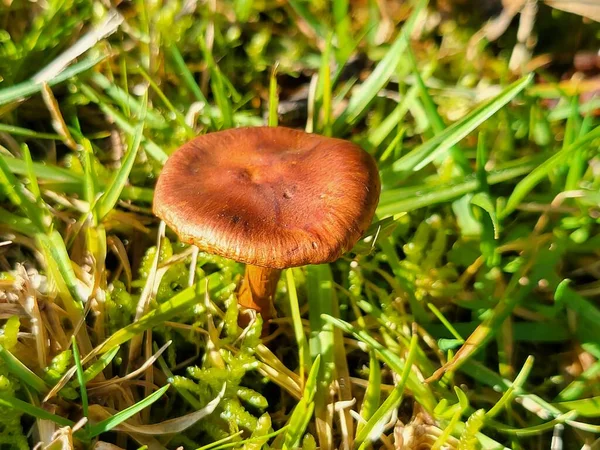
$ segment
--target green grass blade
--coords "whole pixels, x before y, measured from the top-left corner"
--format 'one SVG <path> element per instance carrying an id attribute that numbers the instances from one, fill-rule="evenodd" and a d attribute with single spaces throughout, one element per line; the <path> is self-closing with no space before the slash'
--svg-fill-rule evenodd
<path id="1" fill-rule="evenodd" d="M 41 180 L 44 188 L 55 189 L 60 192 L 71 193 L 83 193 L 83 189 L 84 181 L 83 176 L 66 169 L 60 167 L 33 162 L 33 169 L 38 180 Z M 139 200 L 147 203 L 151 203 L 153 198 L 153 190 L 149 188 L 142 188 L 134 186 L 124 186 L 121 194 L 121 198 L 127 200 Z M 25 161 L 10 157 L 5 157 L 5 162 L 12 173 L 20 175 L 27 175 L 28 171 Z M 102 187 L 101 179 L 96 181 L 100 181 L 100 187 Z"/>
<path id="2" fill-rule="evenodd" d="M 51 421 L 61 426 L 71 427 L 75 425 L 72 421 L 51 413 L 42 408 L 38 407 L 26 402 L 13 397 L 4 396 L 0 394 L 0 406 L 22 412 L 38 419 Z"/>
<path id="3" fill-rule="evenodd" d="M 489 216 L 493 224 L 493 228 L 494 238 L 497 239 L 499 238 L 500 230 L 500 224 L 496 212 L 496 208 L 491 199 L 488 193 L 484 192 L 479 192 L 472 196 L 470 202 L 471 204 L 477 206 L 486 212 Z"/>
<path id="4" fill-rule="evenodd" d="M 121 166 L 114 176 L 100 200 L 97 206 L 98 220 L 101 221 L 115 206 L 120 197 L 134 165 L 143 136 L 143 131 L 144 123 L 142 119 L 136 129 L 135 135 L 130 141 L 128 150 L 123 159 Z"/>
<path id="5" fill-rule="evenodd" d="M 319 356 L 321 368 L 318 378 L 318 387 L 315 400 L 315 414 L 322 422 L 323 428 L 317 430 L 321 446 L 327 446 L 330 439 L 330 430 L 326 427 L 327 405 L 329 394 L 329 386 L 333 378 L 335 368 L 334 347 L 334 334 L 332 325 L 322 319 L 322 315 L 332 315 L 334 298 L 333 279 L 330 266 L 326 264 L 322 265 L 312 265 L 307 267 L 306 272 L 307 276 L 306 281 L 309 309 L 309 317 L 311 332 L 309 343 L 311 355 L 314 361 Z"/>
<path id="6" fill-rule="evenodd" d="M 408 58 L 411 63 L 412 69 L 420 95 L 421 100 L 428 120 L 435 134 L 442 133 L 445 128 L 445 125 L 432 98 L 426 85 L 419 71 L 417 62 L 412 51 L 409 46 L 407 50 Z M 450 155 L 458 168 L 458 172 L 462 174 L 467 174 L 471 172 L 468 161 L 461 149 L 453 145 L 446 150 Z M 437 155 L 440 162 L 444 160 L 446 155 L 441 152 Z"/>
<path id="7" fill-rule="evenodd" d="M 416 99 L 419 91 L 417 86 L 411 86 L 394 109 L 379 125 L 369 132 L 368 140 L 369 144 L 375 148 L 380 146 L 392 131 L 397 128 L 408 112 L 412 104 Z"/>
<path id="8" fill-rule="evenodd" d="M 8 103 L 22 99 L 41 91 L 42 84 L 29 80 L 1 90 L 0 91 L 0 106 Z M 48 86 L 53 86 L 90 69 L 105 59 L 108 55 L 102 55 L 102 56 L 91 58 L 87 58 L 70 66 L 48 82 Z"/>
<path id="9" fill-rule="evenodd" d="M 416 354 L 418 339 L 417 333 L 413 333 L 409 347 L 409 351 L 402 371 L 400 380 L 388 397 L 368 421 L 361 430 L 356 439 L 356 444 L 361 444 L 360 449 L 366 448 L 369 443 L 368 441 L 378 439 L 381 433 L 380 428 L 388 419 L 393 409 L 397 408 L 403 398 L 405 388 Z"/>
<path id="10" fill-rule="evenodd" d="M 350 55 L 354 47 L 351 32 L 351 16 L 349 13 L 349 0 L 332 0 L 332 12 L 337 44 L 338 42 L 338 56 L 336 59 L 339 61 L 345 61 Z"/>
<path id="11" fill-rule="evenodd" d="M 469 405 L 468 398 L 461 389 L 456 386 L 455 385 L 454 389 L 457 396 L 459 400 L 456 410 L 448 424 L 442 433 L 436 440 L 432 447 L 432 450 L 438 450 L 448 447 L 443 447 L 453 431 L 454 431 L 459 422 L 460 418 Z"/>
<path id="12" fill-rule="evenodd" d="M 196 449 L 197 450 L 220 450 L 239 447 L 240 445 L 251 444 L 257 444 L 259 445 L 264 444 L 265 439 L 269 439 L 277 436 L 286 431 L 289 427 L 285 426 L 271 433 L 261 436 L 250 438 L 237 442 L 226 443 L 222 444 L 224 442 L 232 439 L 243 432 L 241 430 L 239 433 L 233 434 L 228 437 L 218 441 Z M 221 444 L 223 445 L 216 445 Z"/>
<path id="13" fill-rule="evenodd" d="M 28 218 L 18 216 L 0 207 L 0 223 L 5 225 L 14 230 L 25 235 L 33 235 L 39 231 L 32 223 Z"/>
<path id="14" fill-rule="evenodd" d="M 81 401 L 82 411 L 85 418 L 89 417 L 88 410 L 88 398 L 85 379 L 80 355 L 75 336 L 72 336 L 71 343 L 72 343 L 73 357 L 75 363 L 76 369 L 77 380 L 79 384 Z M 89 428 L 89 423 L 86 423 L 86 428 Z"/>
<path id="15" fill-rule="evenodd" d="M 323 134 L 326 136 L 332 136 L 332 87 L 331 78 L 330 55 L 332 44 L 331 38 L 329 38 L 322 56 L 320 69 L 319 72 L 319 84 L 321 88 L 322 100 L 321 111 L 323 118 Z"/>
<path id="16" fill-rule="evenodd" d="M 84 177 L 71 171 L 60 167 L 33 162 L 33 169 L 37 178 L 39 179 L 55 181 L 55 182 L 68 183 L 82 185 Z M 10 171 L 11 172 L 18 175 L 28 175 L 27 163 L 19 159 L 11 157 L 3 156 L 4 159 Z"/>
<path id="17" fill-rule="evenodd" d="M 493 423 L 493 427 L 498 431 L 502 433 L 515 435 L 520 437 L 537 436 L 544 432 L 553 430 L 557 424 L 561 424 L 575 419 L 577 415 L 577 411 L 571 411 L 567 413 L 559 416 L 557 418 L 545 423 L 528 427 L 511 427 L 495 422 Z"/>
<path id="18" fill-rule="evenodd" d="M 40 245 L 47 254 L 47 264 L 55 265 L 72 298 L 76 302 L 72 305 L 73 309 L 69 312 L 71 315 L 77 311 L 81 312 L 83 309 L 83 304 L 87 299 L 87 295 L 83 290 L 74 272 L 70 258 L 61 235 L 55 229 L 46 235 L 38 234 L 37 239 Z"/>
<path id="19" fill-rule="evenodd" d="M 22 152 L 24 161 L 26 166 L 29 191 L 32 193 L 36 203 L 43 210 L 45 206 L 41 197 L 41 193 L 35 173 L 32 160 L 31 155 L 29 148 L 25 143 L 21 147 Z"/>
<path id="20" fill-rule="evenodd" d="M 90 427 L 88 436 L 92 438 L 109 431 L 120 424 L 155 402 L 169 389 L 170 385 L 166 385 L 156 391 L 141 401 L 121 411 L 113 416 L 102 421 Z"/>
<path id="21" fill-rule="evenodd" d="M 185 131 L 188 138 L 191 138 L 195 137 L 195 131 L 186 123 L 184 115 L 175 107 L 162 90 L 150 76 L 142 67 L 137 67 L 140 73 L 152 89 L 158 96 L 173 116 L 181 128 Z M 140 120 L 144 121 L 147 111 L 147 99 L 142 102 L 141 116 Z"/>
<path id="22" fill-rule="evenodd" d="M 329 32 L 327 26 L 323 24 L 323 21 L 316 17 L 310 11 L 305 5 L 307 4 L 299 0 L 289 0 L 289 4 L 293 9 L 310 27 L 316 36 L 322 39 L 325 39 Z"/>
<path id="23" fill-rule="evenodd" d="M 97 176 L 94 165 L 94 152 L 91 143 L 88 139 L 82 138 L 82 147 L 81 156 L 84 173 L 84 197 L 89 206 L 89 211 L 92 216 L 92 222 L 95 227 L 98 223 L 98 220 L 95 206 L 96 202 L 97 186 L 96 187 Z"/>
<path id="24" fill-rule="evenodd" d="M 144 118 L 147 127 L 155 129 L 164 129 L 169 126 L 168 121 L 156 110 L 147 108 L 143 100 L 145 95 L 141 100 L 128 93 L 126 90 L 121 88 L 107 78 L 103 74 L 95 72 L 90 76 L 90 80 L 103 91 L 105 95 L 115 102 L 120 105 L 125 114 L 125 117 L 131 118 L 131 112 L 140 118 Z"/>
<path id="25" fill-rule="evenodd" d="M 0 358 L 4 363 L 5 367 L 21 381 L 31 387 L 38 393 L 42 394 L 47 393 L 49 389 L 45 382 L 10 352 L 0 345 Z"/>
<path id="26" fill-rule="evenodd" d="M 130 136 L 135 136 L 136 128 L 117 110 L 99 99 L 94 91 L 88 86 L 82 83 L 79 86 L 83 94 L 93 102 L 97 103 L 102 112 L 112 119 L 124 132 Z M 150 139 L 145 137 L 142 141 L 145 151 L 154 159 L 163 165 L 168 158 L 168 156 L 161 147 L 160 147 Z"/>
<path id="27" fill-rule="evenodd" d="M 429 308 L 440 321 L 443 325 L 452 335 L 455 339 L 461 343 L 464 343 L 464 339 L 462 337 L 455 328 L 450 322 L 436 306 L 432 303 L 427 303 L 428 308 Z"/>
<path id="28" fill-rule="evenodd" d="M 125 93 L 129 92 L 128 76 L 127 63 L 127 58 L 123 57 L 120 62 L 120 74 L 122 78 L 122 88 L 119 88 L 115 82 L 115 87 Z M 121 100 L 121 106 L 127 117 L 131 117 L 131 96 L 127 95 Z M 109 82 L 109 86 L 112 86 L 114 84 Z"/>
<path id="29" fill-rule="evenodd" d="M 196 304 L 199 298 L 204 296 L 206 283 L 211 291 L 211 296 L 215 294 L 215 291 L 223 288 L 220 278 L 219 273 L 214 273 L 202 280 L 199 280 L 197 285 L 192 286 L 180 292 L 169 300 L 161 304 L 135 322 L 119 330 L 103 342 L 97 349 L 96 354 L 102 354 L 107 352 L 117 345 L 121 345 L 140 333 L 163 323 Z"/>
<path id="30" fill-rule="evenodd" d="M 200 410 L 203 406 L 201 402 L 192 394 L 187 390 L 175 384 L 172 385 L 181 397 L 185 400 L 196 410 Z M 171 370 L 168 366 L 164 359 L 164 358 L 161 354 L 157 360 L 161 369 L 166 376 L 169 383 L 173 383 L 172 382 L 174 375 Z M 153 347 L 155 352 L 158 352 L 159 348 L 155 341 Z"/>
<path id="31" fill-rule="evenodd" d="M 518 95 L 531 81 L 533 76 L 529 75 L 507 87 L 504 91 L 494 98 L 479 106 L 460 121 L 453 124 L 447 128 L 441 133 L 416 148 L 395 162 L 393 168 L 395 171 L 408 173 L 419 169 L 423 167 L 433 160 L 436 156 L 448 150 L 477 128 L 482 123 L 493 115 Z"/>
<path id="32" fill-rule="evenodd" d="M 555 403 L 554 405 L 566 411 L 577 411 L 578 416 L 585 417 L 600 417 L 600 395 L 595 397 L 587 398 L 578 400 Z"/>
<path id="33" fill-rule="evenodd" d="M 304 383 L 304 372 L 309 366 L 310 356 L 307 342 L 305 337 L 300 310 L 294 276 L 293 269 L 288 269 L 286 272 L 286 280 L 290 304 L 290 308 L 292 321 L 296 343 L 298 347 L 299 367 L 300 382 Z"/>
<path id="34" fill-rule="evenodd" d="M 381 370 L 379 361 L 378 361 L 375 353 L 372 349 L 369 353 L 369 376 L 368 383 L 360 410 L 360 416 L 366 422 L 359 421 L 357 424 L 355 440 L 360 434 L 366 423 L 369 422 L 380 406 L 381 388 Z"/>
<path id="35" fill-rule="evenodd" d="M 565 278 L 559 285 L 556 290 L 555 297 L 556 302 L 575 312 L 579 316 L 580 320 L 586 323 L 591 327 L 600 322 L 600 309 L 584 297 L 568 287 L 571 281 Z"/>
<path id="36" fill-rule="evenodd" d="M 502 396 L 489 411 L 486 412 L 486 418 L 493 418 L 506 406 L 511 402 L 515 394 L 515 391 L 520 390 L 525 383 L 533 367 L 534 360 L 532 356 L 528 356 L 521 370 L 513 383 L 505 392 Z"/>
<path id="37" fill-rule="evenodd" d="M 465 194 L 475 192 L 480 187 L 476 176 L 470 175 L 454 181 L 450 181 L 443 184 L 433 186 L 426 184 L 396 189 L 389 189 L 382 192 L 377 210 L 377 217 L 382 218 L 428 206 L 457 198 Z M 508 165 L 488 173 L 488 183 L 491 185 L 503 182 L 529 173 L 537 167 L 540 158 L 534 158 Z"/>
<path id="38" fill-rule="evenodd" d="M 38 132 L 17 126 L 0 123 L 0 131 L 5 132 L 11 135 L 18 136 L 22 136 L 28 138 L 36 139 L 40 139 L 61 140 L 61 136 L 57 134 L 49 133 Z"/>
<path id="39" fill-rule="evenodd" d="M 15 176 L 11 171 L 4 156 L 0 154 L 0 186 L 9 200 L 23 212 L 36 228 L 40 231 L 46 230 L 48 225 L 44 217 L 43 211 L 30 196 L 25 187 Z"/>
<path id="40" fill-rule="evenodd" d="M 373 71 L 357 91 L 350 99 L 347 107 L 343 113 L 336 119 L 333 125 L 333 135 L 340 135 L 346 127 L 355 123 L 366 111 L 371 102 L 388 82 L 391 76 L 395 71 L 404 54 L 408 46 L 408 37 L 411 33 L 417 17 L 426 6 L 428 0 L 419 0 L 407 21 L 405 22 L 399 35 L 388 50 L 385 56 L 377 65 Z"/>
<path id="41" fill-rule="evenodd" d="M 93 380 L 107 367 L 118 353 L 120 349 L 120 346 L 117 346 L 110 350 L 106 353 L 102 355 L 85 369 L 84 374 L 84 381 L 86 384 Z"/>
<path id="42" fill-rule="evenodd" d="M 234 123 L 233 116 L 233 111 L 232 100 L 239 96 L 228 79 L 223 74 L 214 59 L 212 54 L 206 46 L 205 42 L 201 39 L 199 43 L 211 75 L 210 83 L 212 92 L 216 103 L 221 114 L 222 126 L 225 129 L 232 128 Z"/>
<path id="43" fill-rule="evenodd" d="M 600 127 L 597 127 L 576 140 L 568 147 L 559 151 L 549 158 L 543 163 L 538 166 L 526 177 L 522 181 L 518 183 L 507 201 L 505 206 L 500 215 L 501 219 L 505 217 L 515 210 L 516 208 L 538 183 L 542 181 L 551 171 L 559 165 L 566 162 L 570 156 L 585 145 L 600 137 Z"/>
<path id="44" fill-rule="evenodd" d="M 169 52 L 174 63 L 179 72 L 179 74 L 183 79 L 188 88 L 192 93 L 195 97 L 197 101 L 207 104 L 207 100 L 200 88 L 196 82 L 191 72 L 187 66 L 180 51 L 174 44 L 169 47 Z"/>
<path id="45" fill-rule="evenodd" d="M 277 81 L 277 64 L 275 64 L 272 70 L 270 75 L 269 88 L 269 105 L 268 122 L 268 126 L 272 127 L 276 127 L 278 124 L 278 107 L 279 101 Z"/>
<path id="46" fill-rule="evenodd" d="M 312 416 L 315 407 L 314 398 L 317 394 L 321 359 L 318 354 L 314 361 L 310 372 L 307 381 L 302 397 L 294 409 L 288 423 L 288 427 L 284 439 L 283 449 L 294 449 L 298 447 L 301 438 L 305 431 Z"/>
<path id="47" fill-rule="evenodd" d="M 345 332 L 351 334 L 357 339 L 363 342 L 377 353 L 380 359 L 387 364 L 397 373 L 403 373 L 406 361 L 404 361 L 397 355 L 373 338 L 367 331 L 360 330 L 348 323 L 339 319 L 330 316 L 324 315 L 323 319 L 328 322 L 341 329 Z M 433 411 L 434 407 L 437 402 L 428 386 L 423 384 L 415 375 L 408 377 L 406 385 L 413 393 L 418 402 L 427 410 Z"/>

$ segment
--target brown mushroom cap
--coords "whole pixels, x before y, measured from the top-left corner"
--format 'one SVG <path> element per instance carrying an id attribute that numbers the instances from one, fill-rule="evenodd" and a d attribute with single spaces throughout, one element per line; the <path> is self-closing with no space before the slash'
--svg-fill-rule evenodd
<path id="1" fill-rule="evenodd" d="M 167 161 L 158 180 L 154 197 L 154 213 L 176 231 L 182 241 L 198 246 L 201 250 L 249 264 L 278 269 L 309 264 L 319 264 L 334 261 L 353 246 L 371 223 L 380 193 L 380 180 L 374 159 L 357 145 L 338 139 L 330 138 L 281 127 L 258 127 L 233 129 L 199 136 L 181 147 Z"/>

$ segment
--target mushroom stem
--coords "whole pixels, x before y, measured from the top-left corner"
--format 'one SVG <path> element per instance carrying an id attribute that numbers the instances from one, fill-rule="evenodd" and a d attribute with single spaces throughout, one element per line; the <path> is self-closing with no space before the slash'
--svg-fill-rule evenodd
<path id="1" fill-rule="evenodd" d="M 273 304 L 273 299 L 278 281 L 282 270 L 251 265 L 247 265 L 244 278 L 238 292 L 238 303 L 245 308 L 252 309 L 261 314 L 265 325 L 266 326 L 268 320 L 272 318 Z"/>

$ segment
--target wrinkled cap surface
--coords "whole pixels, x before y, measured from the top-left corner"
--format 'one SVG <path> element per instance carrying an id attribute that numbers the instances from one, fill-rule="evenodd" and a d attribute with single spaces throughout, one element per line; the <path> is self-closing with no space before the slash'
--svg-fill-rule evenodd
<path id="1" fill-rule="evenodd" d="M 182 241 L 195 245 L 207 252 L 253 265 L 274 268 L 283 268 L 334 261 L 353 246 L 371 223 L 380 193 L 380 182 L 377 167 L 372 157 L 356 145 L 343 140 L 330 138 L 281 127 L 258 127 L 233 129 L 200 136 L 185 144 L 168 159 L 157 182 L 153 206 L 155 214 L 176 231 Z"/>

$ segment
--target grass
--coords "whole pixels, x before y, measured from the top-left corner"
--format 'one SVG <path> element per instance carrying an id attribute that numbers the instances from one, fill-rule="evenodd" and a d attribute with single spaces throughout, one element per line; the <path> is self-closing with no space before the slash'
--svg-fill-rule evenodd
<path id="1" fill-rule="evenodd" d="M 296 0 L 285 3 L 239 0 L 212 2 L 123 2 L 114 10 L 88 0 L 51 0 L 31 6 L 15 0 L 0 8 L 0 339 L 0 449 L 53 448 L 91 448 L 102 442 L 121 448 L 191 449 L 334 448 L 534 449 L 539 448 L 595 448 L 600 430 L 600 270 L 600 177 L 598 173 L 599 126 L 593 72 L 573 68 L 573 55 L 596 49 L 600 25 L 540 4 L 532 59 L 521 73 L 512 73 L 507 65 L 516 40 L 516 23 L 495 42 L 479 42 L 474 60 L 465 59 L 469 40 L 487 20 L 452 2 L 312 2 Z M 245 330 L 238 327 L 235 290 L 244 266 L 203 252 L 197 255 L 151 214 L 153 186 L 168 155 L 193 136 L 234 126 L 290 126 L 355 141 L 378 160 L 383 188 L 374 223 L 352 251 L 334 264 L 285 270 L 278 288 L 273 333 L 261 339 L 261 319 Z"/>

